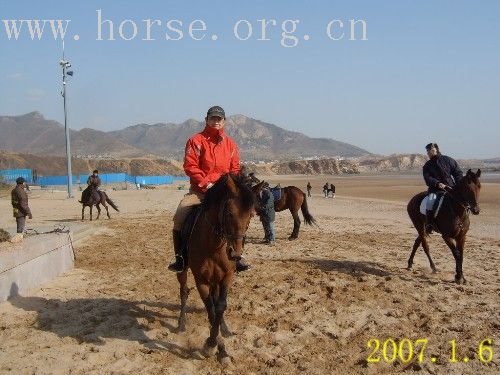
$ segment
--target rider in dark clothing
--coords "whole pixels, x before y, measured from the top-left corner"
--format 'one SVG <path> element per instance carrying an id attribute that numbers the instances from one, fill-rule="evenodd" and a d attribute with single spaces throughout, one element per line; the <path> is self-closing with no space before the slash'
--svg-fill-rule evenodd
<path id="1" fill-rule="evenodd" d="M 94 170 L 92 175 L 89 176 L 87 180 L 87 184 L 88 186 L 86 190 L 90 190 L 91 195 L 92 194 L 95 201 L 99 201 L 100 199 L 99 188 L 101 184 L 101 180 L 99 176 L 98 175 L 98 170 Z M 84 199 L 89 196 L 87 195 L 85 198 L 85 191 L 82 193 L 82 197 L 81 202 L 84 202 Z"/>
<path id="2" fill-rule="evenodd" d="M 434 213 L 433 210 L 433 203 L 436 198 L 436 193 L 453 187 L 463 178 L 463 173 L 459 167 L 457 162 L 452 158 L 441 154 L 438 145 L 435 143 L 429 143 L 426 148 L 429 159 L 423 167 L 423 177 L 428 187 L 429 197 L 426 214 L 427 220 L 427 232 L 431 234 Z"/>

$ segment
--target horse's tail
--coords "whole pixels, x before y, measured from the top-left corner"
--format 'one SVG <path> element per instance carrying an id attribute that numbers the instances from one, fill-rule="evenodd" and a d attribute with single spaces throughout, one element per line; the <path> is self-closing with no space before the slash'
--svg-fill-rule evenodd
<path id="1" fill-rule="evenodd" d="M 115 203 L 107 196 L 106 197 L 106 202 L 114 209 L 119 212 L 119 210 Z"/>
<path id="2" fill-rule="evenodd" d="M 311 225 L 316 224 L 316 220 L 313 217 L 308 210 L 306 195 L 307 194 L 303 193 L 303 198 L 304 196 L 303 202 L 301 206 L 301 210 L 304 218 L 304 222 L 309 225 Z"/>

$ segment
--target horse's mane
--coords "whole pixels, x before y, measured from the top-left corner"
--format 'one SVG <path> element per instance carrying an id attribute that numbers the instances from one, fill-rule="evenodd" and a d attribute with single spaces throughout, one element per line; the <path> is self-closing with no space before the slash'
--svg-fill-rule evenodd
<path id="1" fill-rule="evenodd" d="M 245 180 L 241 175 L 237 176 L 229 173 L 220 177 L 218 181 L 206 192 L 203 202 L 204 209 L 207 210 L 213 207 L 221 207 L 228 199 L 235 198 L 227 186 L 227 180 L 230 175 L 239 191 L 237 198 L 239 199 L 244 210 L 249 210 L 255 205 L 256 199 L 254 194 L 250 188 L 245 184 Z"/>

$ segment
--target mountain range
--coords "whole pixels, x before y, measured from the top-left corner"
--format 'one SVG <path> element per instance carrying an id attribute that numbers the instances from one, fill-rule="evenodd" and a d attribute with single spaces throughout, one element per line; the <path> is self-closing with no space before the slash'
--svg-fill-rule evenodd
<path id="1" fill-rule="evenodd" d="M 191 135 L 202 130 L 205 123 L 190 119 L 178 124 L 172 123 L 138 124 L 119 130 L 106 132 L 89 128 L 70 131 L 71 149 L 73 157 L 98 159 L 107 158 L 134 158 L 147 156 L 168 159 L 178 159 L 182 158 L 186 141 Z M 272 124 L 241 115 L 234 115 L 227 118 L 225 128 L 226 133 L 234 139 L 239 146 L 242 160 L 249 161 L 262 161 L 328 157 L 358 157 L 371 154 L 369 152 L 357 146 L 327 138 L 312 138 L 300 133 L 287 130 Z M 19 116 L 0 116 L 0 149 L 9 151 L 39 155 L 61 156 L 65 154 L 65 136 L 63 126 L 56 121 L 48 120 L 39 112 L 32 112 Z"/>

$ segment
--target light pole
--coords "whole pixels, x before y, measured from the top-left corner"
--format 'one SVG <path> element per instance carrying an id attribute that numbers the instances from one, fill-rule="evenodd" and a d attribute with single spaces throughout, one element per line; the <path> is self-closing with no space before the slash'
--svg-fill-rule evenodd
<path id="1" fill-rule="evenodd" d="M 63 43 L 63 59 L 58 63 L 62 66 L 63 80 L 63 89 L 61 93 L 63 97 L 64 107 L 64 118 L 66 146 L 67 170 L 68 181 L 67 185 L 68 193 L 68 198 L 73 198 L 72 177 L 71 159 L 70 142 L 70 137 L 69 128 L 67 122 L 67 114 L 66 91 L 66 82 L 67 76 L 73 76 L 73 70 L 68 70 L 71 66 L 70 62 L 64 58 L 64 41 Z"/>

